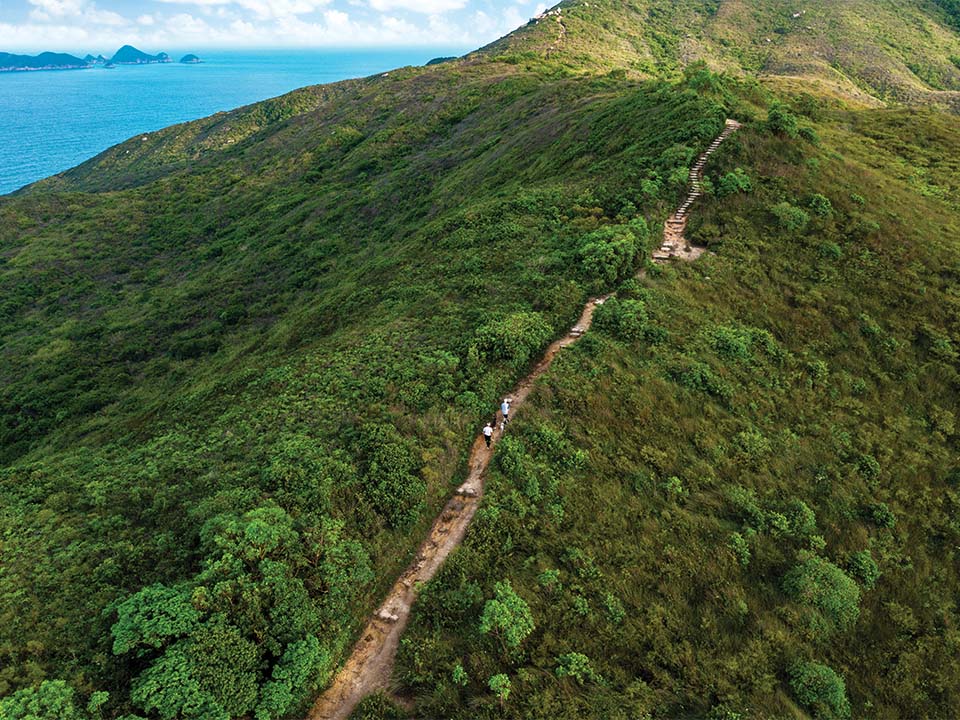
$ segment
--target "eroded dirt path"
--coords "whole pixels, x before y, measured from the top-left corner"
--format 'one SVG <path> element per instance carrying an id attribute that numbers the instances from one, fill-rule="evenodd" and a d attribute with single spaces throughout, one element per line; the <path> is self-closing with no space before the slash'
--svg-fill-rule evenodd
<path id="1" fill-rule="evenodd" d="M 426 540 L 422 543 L 413 562 L 398 579 L 381 605 L 369 621 L 348 659 L 326 691 L 319 697 L 306 720 L 346 720 L 363 697 L 380 690 L 389 690 L 396 652 L 418 592 L 418 585 L 432 579 L 446 558 L 462 541 L 483 495 L 485 475 L 496 446 L 502 437 L 502 432 L 497 430 L 488 449 L 480 433 L 475 440 L 469 456 L 467 477 L 435 521 Z M 695 260 L 704 250 L 689 247 L 683 237 L 687 212 L 693 201 L 702 194 L 700 184 L 705 163 L 716 147 L 741 126 L 729 119 L 724 131 L 698 160 L 691 172 L 691 191 L 685 202 L 670 219 L 680 221 L 678 236 L 675 225 L 668 223 L 663 246 L 653 256 L 656 262 L 666 262 L 672 259 Z M 561 350 L 577 342 L 590 327 L 595 309 L 611 296 L 607 295 L 588 300 L 579 320 L 564 337 L 551 344 L 533 371 L 518 384 L 511 394 L 511 418 L 521 408 L 538 378 L 545 373 Z M 682 240 L 687 251 L 664 254 L 668 232 Z"/>

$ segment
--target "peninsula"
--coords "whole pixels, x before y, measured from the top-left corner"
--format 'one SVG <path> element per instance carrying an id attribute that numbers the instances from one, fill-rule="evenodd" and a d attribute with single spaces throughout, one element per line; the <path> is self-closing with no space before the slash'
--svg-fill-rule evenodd
<path id="1" fill-rule="evenodd" d="M 100 54 L 94 57 L 91 53 L 82 58 L 71 54 L 51 52 L 43 52 L 35 56 L 0 52 L 0 72 L 17 71 L 88 69 L 98 65 L 108 67 L 119 65 L 136 65 L 174 62 L 165 51 L 152 56 L 130 45 L 124 45 L 109 59 Z M 180 61 L 186 63 L 201 63 L 200 58 L 193 54 L 188 54 Z"/>
<path id="2" fill-rule="evenodd" d="M 51 70 L 78 69 L 90 67 L 91 63 L 78 57 L 64 53 L 44 52 L 35 56 L 13 54 L 5 52 L 0 52 L 0 72 L 11 71 L 28 71 Z"/>

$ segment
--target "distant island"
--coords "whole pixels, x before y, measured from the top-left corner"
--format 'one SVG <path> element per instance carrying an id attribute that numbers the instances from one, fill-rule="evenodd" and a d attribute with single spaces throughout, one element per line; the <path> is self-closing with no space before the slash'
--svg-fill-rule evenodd
<path id="1" fill-rule="evenodd" d="M 45 52 L 35 56 L 19 55 L 4 52 L 0 52 L 0 72 L 7 71 L 29 71 L 75 69 L 81 69 L 91 66 L 86 60 L 67 54 L 61 53 Z"/>
<path id="2" fill-rule="evenodd" d="M 165 51 L 152 56 L 130 45 L 124 45 L 109 59 L 101 54 L 95 56 L 89 53 L 83 58 L 64 53 L 44 52 L 34 56 L 0 52 L 0 72 L 15 71 L 66 70 L 73 69 L 88 69 L 99 65 L 107 68 L 119 65 L 136 65 L 174 62 Z M 180 63 L 193 64 L 202 62 L 199 57 L 193 54 L 188 54 L 181 59 Z"/>
<path id="3" fill-rule="evenodd" d="M 109 62 L 115 65 L 166 63 L 173 62 L 168 54 L 164 52 L 159 53 L 156 55 L 150 55 L 130 45 L 124 45 L 115 53 Z"/>

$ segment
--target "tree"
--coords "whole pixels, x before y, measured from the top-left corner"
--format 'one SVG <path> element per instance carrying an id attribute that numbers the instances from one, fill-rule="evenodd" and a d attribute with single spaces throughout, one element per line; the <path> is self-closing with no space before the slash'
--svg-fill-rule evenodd
<path id="1" fill-rule="evenodd" d="M 160 649 L 168 642 L 188 635 L 197 625 L 200 615 L 191 605 L 189 595 L 182 589 L 169 588 L 161 584 L 154 584 L 141 590 L 117 605 L 118 619 L 111 628 L 114 654 L 122 654 L 139 647 L 140 656 L 149 649 Z"/>
<path id="2" fill-rule="evenodd" d="M 74 689 L 62 680 L 46 680 L 37 687 L 20 690 L 7 697 L 0 699 L 0 720 L 96 720 L 101 717 L 100 706 L 109 698 L 106 692 L 97 692 L 92 695 L 85 709 L 77 706 Z"/>
<path id="3" fill-rule="evenodd" d="M 500 702 L 502 708 L 510 694 L 511 690 L 511 681 L 507 675 L 501 673 L 493 676 L 489 679 L 488 686 L 497 696 Z"/>
<path id="4" fill-rule="evenodd" d="M 526 637 L 536 628 L 529 606 L 512 588 L 508 579 L 494 585 L 495 598 L 486 602 L 481 616 L 480 629 L 482 633 L 492 633 L 497 636 L 505 650 L 518 648 Z"/>

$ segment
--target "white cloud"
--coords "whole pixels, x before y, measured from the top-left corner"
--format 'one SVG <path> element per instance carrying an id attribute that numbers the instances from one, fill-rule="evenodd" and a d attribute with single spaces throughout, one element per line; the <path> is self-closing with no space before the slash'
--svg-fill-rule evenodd
<path id="1" fill-rule="evenodd" d="M 268 19 L 310 14 L 330 4 L 331 0 L 155 0 L 159 2 L 173 4 L 185 4 L 201 6 L 221 6 L 234 5 L 254 13 L 258 19 Z"/>
<path id="2" fill-rule="evenodd" d="M 55 18 L 78 15 L 86 4 L 86 0 L 29 0 L 29 4 L 38 9 L 31 11 L 31 17 Z"/>
<path id="3" fill-rule="evenodd" d="M 399 9 L 431 15 L 464 8 L 467 4 L 467 0 L 369 0 L 370 7 L 376 11 L 383 12 Z"/>
<path id="4" fill-rule="evenodd" d="M 21 25 L 0 22 L 0 36 L 6 49 L 22 51 L 59 50 L 76 53 L 108 53 L 128 42 L 149 52 L 184 48 L 197 51 L 217 47 L 348 47 L 368 46 L 479 47 L 524 23 L 542 0 L 505 0 L 482 2 L 475 0 L 154 0 L 150 3 L 107 0 L 28 0 L 33 15 Z M 96 2 L 120 11 L 103 10 Z"/>

